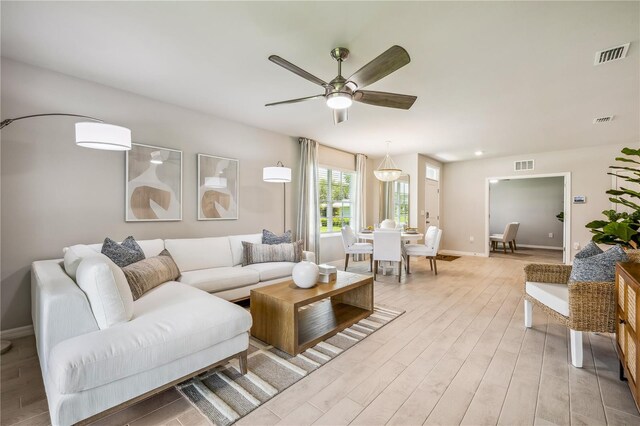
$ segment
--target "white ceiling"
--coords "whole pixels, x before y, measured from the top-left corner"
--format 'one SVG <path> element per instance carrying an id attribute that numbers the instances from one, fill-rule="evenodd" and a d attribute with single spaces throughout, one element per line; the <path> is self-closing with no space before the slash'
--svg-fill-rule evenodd
<path id="1" fill-rule="evenodd" d="M 473 158 L 477 149 L 494 156 L 620 143 L 637 146 L 640 139 L 640 117 L 639 2 L 486 3 L 362 2 L 227 2 L 2 2 L 1 55 L 174 104 L 293 136 L 307 136 L 331 146 L 375 156 L 385 153 L 385 140 L 392 140 L 392 153 L 423 153 L 447 161 Z M 322 89 L 266 60 L 270 54 L 277 54 L 327 81 L 337 75 L 337 64 L 328 54 L 333 47 L 344 46 L 352 52 L 342 71 L 346 77 L 395 43 L 405 47 L 411 56 L 411 63 L 367 89 L 417 95 L 418 99 L 409 112 L 355 103 L 348 122 L 335 125 L 323 100 L 266 108 L 265 103 L 322 93 Z M 631 41 L 628 59 L 593 67 L 595 51 Z M 591 121 L 601 115 L 616 115 L 613 122 L 596 126 Z"/>

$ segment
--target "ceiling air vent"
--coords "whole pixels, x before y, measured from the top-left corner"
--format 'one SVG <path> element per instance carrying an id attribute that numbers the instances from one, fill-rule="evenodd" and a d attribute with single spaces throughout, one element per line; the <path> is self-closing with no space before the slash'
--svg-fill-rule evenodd
<path id="1" fill-rule="evenodd" d="M 595 118 L 594 117 L 593 124 L 598 124 L 610 122 L 613 120 L 614 116 L 605 116 L 601 117 Z"/>
<path id="2" fill-rule="evenodd" d="M 514 171 L 521 171 L 534 170 L 534 160 L 521 160 L 519 161 L 515 161 L 514 164 Z"/>
<path id="3" fill-rule="evenodd" d="M 629 48 L 630 43 L 625 43 L 627 44 L 617 46 L 600 51 L 596 52 L 595 56 L 594 65 L 598 65 L 617 60 L 625 58 Z"/>

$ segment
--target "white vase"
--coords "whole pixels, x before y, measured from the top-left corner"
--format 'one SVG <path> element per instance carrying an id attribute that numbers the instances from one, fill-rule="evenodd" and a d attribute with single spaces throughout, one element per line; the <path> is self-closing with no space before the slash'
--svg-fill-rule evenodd
<path id="1" fill-rule="evenodd" d="M 292 278 L 294 282 L 298 287 L 303 288 L 310 288 L 314 287 L 317 283 L 318 278 L 319 274 L 319 268 L 315 263 L 307 261 L 302 261 L 295 265 L 292 271 Z"/>

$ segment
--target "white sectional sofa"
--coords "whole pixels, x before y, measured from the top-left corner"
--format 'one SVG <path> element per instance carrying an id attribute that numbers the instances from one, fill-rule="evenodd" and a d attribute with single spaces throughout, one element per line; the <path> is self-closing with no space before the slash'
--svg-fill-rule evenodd
<path id="1" fill-rule="evenodd" d="M 72 424 L 145 397 L 216 365 L 238 356 L 238 369 L 245 370 L 251 317 L 246 310 L 228 301 L 249 297 L 250 289 L 290 278 L 294 263 L 279 262 L 242 266 L 242 241 L 261 243 L 261 234 L 210 238 L 137 241 L 147 257 L 156 256 L 165 248 L 170 252 L 181 272 L 180 279 L 159 285 L 133 302 L 133 314 L 130 320 L 103 329 L 99 327 L 86 294 L 75 282 L 75 273 L 84 258 L 100 255 L 101 244 L 73 246 L 65 249 L 65 259 L 37 261 L 32 264 L 32 314 L 38 352 L 53 426 Z M 305 253 L 306 260 L 313 260 L 313 253 Z"/>

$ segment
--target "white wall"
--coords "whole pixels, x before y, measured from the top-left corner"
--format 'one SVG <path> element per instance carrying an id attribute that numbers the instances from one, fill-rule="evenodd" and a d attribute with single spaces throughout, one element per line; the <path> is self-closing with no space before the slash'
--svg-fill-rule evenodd
<path id="1" fill-rule="evenodd" d="M 564 210 L 564 177 L 544 177 L 540 178 L 501 180 L 490 185 L 490 234 L 502 234 L 505 230 L 505 226 L 511 222 L 520 222 L 517 238 L 517 246 L 531 245 L 556 248 L 563 248 L 563 224 L 555 216 Z M 549 237 L 550 232 L 553 236 Z"/>
<path id="2" fill-rule="evenodd" d="M 485 228 L 485 191 L 486 179 L 490 177 L 511 176 L 517 174 L 513 170 L 514 160 L 535 159 L 535 170 L 531 172 L 517 172 L 524 174 L 541 174 L 567 172 L 571 173 L 572 186 L 570 190 L 571 195 L 583 195 L 587 197 L 588 203 L 571 205 L 571 232 L 570 259 L 574 256 L 573 242 L 579 242 L 582 247 L 591 239 L 591 233 L 584 227 L 587 222 L 601 217 L 601 211 L 611 208 L 605 191 L 612 187 L 612 178 L 607 174 L 608 166 L 614 163 L 614 159 L 623 147 L 622 145 L 608 145 L 570 150 L 450 163 L 444 164 L 444 177 L 441 182 L 441 198 L 443 205 L 441 216 L 443 220 L 443 249 L 483 255 L 488 244 Z M 474 242 L 470 242 L 470 237 L 474 237 Z"/>
<path id="3" fill-rule="evenodd" d="M 131 234 L 139 239 L 213 236 L 257 232 L 265 228 L 280 231 L 282 227 L 282 186 L 262 182 L 262 168 L 280 160 L 293 169 L 293 183 L 287 185 L 287 227 L 294 227 L 299 149 L 297 139 L 177 107 L 104 86 L 15 62 L 2 58 L 2 117 L 7 118 L 36 113 L 65 112 L 94 116 L 132 129 L 134 142 L 155 145 L 183 150 L 183 220 L 179 222 L 124 223 L 125 153 L 77 148 L 74 143 L 74 119 L 61 117 L 40 118 L 15 122 L 2 130 L 1 183 L 1 248 L 2 276 L 1 327 L 7 329 L 30 324 L 30 263 L 35 260 L 62 257 L 62 247 L 73 244 L 101 242 L 106 236 L 119 240 Z M 197 152 L 240 159 L 239 221 L 196 221 L 196 156 Z"/>

